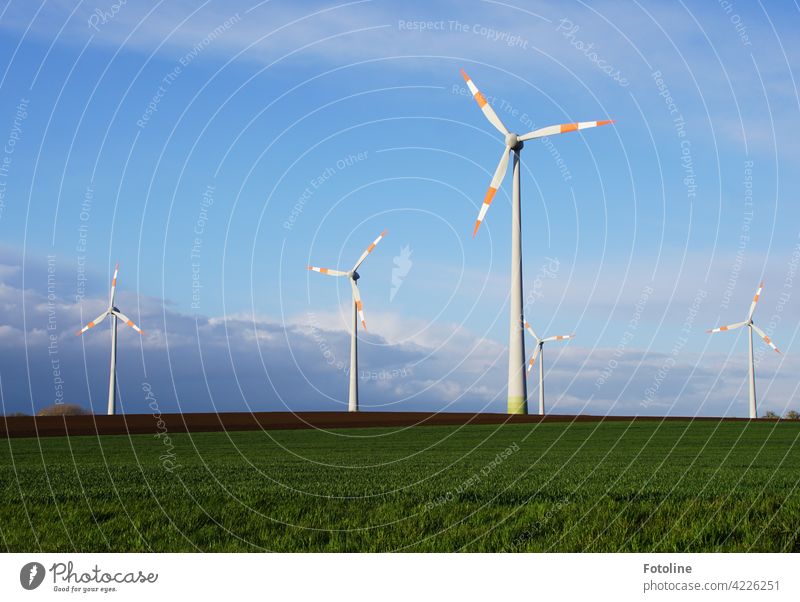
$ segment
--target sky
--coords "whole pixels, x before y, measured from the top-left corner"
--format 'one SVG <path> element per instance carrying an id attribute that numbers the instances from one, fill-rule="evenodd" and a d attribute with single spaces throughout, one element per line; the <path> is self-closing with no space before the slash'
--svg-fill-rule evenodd
<path id="1" fill-rule="evenodd" d="M 346 410 L 352 302 L 348 282 L 305 270 L 308 264 L 347 270 L 381 230 L 389 232 L 358 271 L 368 330 L 359 332 L 360 403 L 363 410 L 505 412 L 510 268 L 510 172 L 475 238 L 472 227 L 504 144 L 468 93 L 459 69 L 466 70 L 510 130 L 520 133 L 558 123 L 614 119 L 615 124 L 528 142 L 522 152 L 521 182 L 525 316 L 542 336 L 576 333 L 574 340 L 545 346 L 547 405 L 552 413 L 747 416 L 747 330 L 708 335 L 706 329 L 743 320 L 760 280 L 766 285 L 754 318 L 784 353 L 756 341 L 758 412 L 800 410 L 797 273 L 800 251 L 797 171 L 800 163 L 797 29 L 800 9 L 796 3 L 694 2 L 349 2 L 129 2 L 6 2 L 0 10 L 0 395 L 3 413 L 34 412 L 59 401 L 105 411 L 110 340 L 108 322 L 76 338 L 77 329 L 105 309 L 114 264 L 120 264 L 117 306 L 146 331 L 120 330 L 118 376 L 122 412 L 149 412 L 153 394 L 161 411 Z M 528 381 L 532 408 L 538 395 L 536 378 Z"/>

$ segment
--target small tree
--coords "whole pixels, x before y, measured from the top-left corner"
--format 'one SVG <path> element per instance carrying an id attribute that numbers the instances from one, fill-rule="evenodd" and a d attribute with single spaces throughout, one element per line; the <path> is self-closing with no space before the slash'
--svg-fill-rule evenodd
<path id="1" fill-rule="evenodd" d="M 777 420 L 781 418 L 772 410 L 765 412 L 763 416 L 764 419 Z"/>
<path id="2" fill-rule="evenodd" d="M 53 404 L 42 409 L 38 412 L 37 416 L 55 416 L 78 415 L 86 415 L 90 413 L 84 408 L 76 404 Z"/>
<path id="3" fill-rule="evenodd" d="M 784 415 L 784 419 L 789 420 L 800 420 L 800 412 L 794 410 L 790 410 Z"/>

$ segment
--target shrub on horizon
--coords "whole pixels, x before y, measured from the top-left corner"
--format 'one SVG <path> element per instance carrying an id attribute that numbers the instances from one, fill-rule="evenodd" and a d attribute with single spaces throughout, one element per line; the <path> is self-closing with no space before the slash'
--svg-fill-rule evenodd
<path id="1" fill-rule="evenodd" d="M 41 409 L 37 414 L 37 416 L 55 416 L 78 415 L 88 415 L 92 413 L 81 406 L 76 404 L 54 404 Z"/>

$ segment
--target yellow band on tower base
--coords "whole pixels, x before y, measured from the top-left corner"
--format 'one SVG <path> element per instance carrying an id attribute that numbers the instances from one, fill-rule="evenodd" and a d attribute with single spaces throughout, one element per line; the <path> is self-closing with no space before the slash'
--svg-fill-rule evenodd
<path id="1" fill-rule="evenodd" d="M 509 396 L 508 399 L 507 406 L 508 414 L 528 414 L 527 401 L 525 398 L 526 397 L 518 396 Z"/>

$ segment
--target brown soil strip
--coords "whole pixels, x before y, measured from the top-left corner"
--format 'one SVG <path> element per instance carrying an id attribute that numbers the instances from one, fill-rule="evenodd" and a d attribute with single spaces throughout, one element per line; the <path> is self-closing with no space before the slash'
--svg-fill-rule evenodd
<path id="1" fill-rule="evenodd" d="M 6 417 L 0 419 L 0 438 L 90 435 L 105 435 L 240 431 L 291 429 L 338 429 L 342 428 L 462 425 L 533 424 L 541 422 L 584 422 L 700 420 L 707 421 L 741 421 L 745 418 L 692 417 L 653 417 L 569 415 L 515 415 L 483 413 L 361 412 L 352 414 L 344 412 L 283 412 L 231 413 L 195 413 L 151 415 L 146 414 L 66 416 Z"/>

